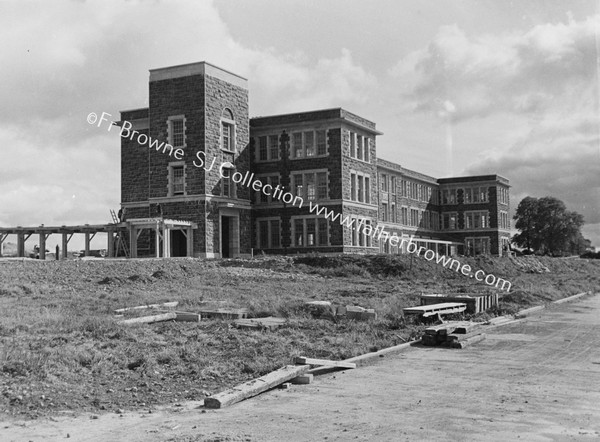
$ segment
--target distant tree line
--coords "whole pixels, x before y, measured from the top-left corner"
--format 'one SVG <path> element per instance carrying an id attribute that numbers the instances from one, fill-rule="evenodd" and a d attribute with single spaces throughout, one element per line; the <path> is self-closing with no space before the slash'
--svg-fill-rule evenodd
<path id="1" fill-rule="evenodd" d="M 581 228 L 584 224 L 584 219 L 582 215 L 573 211 L 569 211 L 561 200 L 551 197 L 536 198 L 528 196 L 519 203 L 514 218 L 516 222 L 515 226 L 520 232 L 511 239 L 513 243 L 534 253 L 556 256 L 571 254 L 581 255 L 591 250 L 591 242 L 583 237 L 581 233 Z"/>

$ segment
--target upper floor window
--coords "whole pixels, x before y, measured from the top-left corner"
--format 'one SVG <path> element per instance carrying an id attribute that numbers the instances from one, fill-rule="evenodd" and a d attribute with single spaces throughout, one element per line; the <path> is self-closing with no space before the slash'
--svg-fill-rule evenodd
<path id="1" fill-rule="evenodd" d="M 221 149 L 231 152 L 235 152 L 236 148 L 235 139 L 235 121 L 232 113 L 229 109 L 225 109 L 222 114 L 221 121 Z"/>
<path id="2" fill-rule="evenodd" d="M 257 161 L 274 161 L 279 160 L 279 137 L 276 135 L 270 135 L 268 136 L 263 136 L 257 137 L 256 152 L 256 157 L 255 157 Z"/>
<path id="3" fill-rule="evenodd" d="M 168 165 L 169 171 L 169 196 L 185 195 L 185 163 L 172 163 Z"/>
<path id="4" fill-rule="evenodd" d="M 463 191 L 463 201 L 465 204 L 476 203 L 484 203 L 488 201 L 488 187 L 474 187 L 472 188 L 465 188 Z"/>
<path id="5" fill-rule="evenodd" d="M 173 116 L 169 117 L 168 122 L 168 143 L 175 148 L 185 147 L 186 143 L 185 130 L 185 118 L 182 114 L 178 116 Z"/>
<path id="6" fill-rule="evenodd" d="M 381 190 L 385 192 L 389 191 L 388 190 L 388 178 L 386 174 L 381 174 L 380 176 L 381 186 Z"/>
<path id="7" fill-rule="evenodd" d="M 235 183 L 232 181 L 233 169 L 229 168 L 222 168 L 221 187 L 221 195 L 226 197 L 235 198 Z"/>
<path id="8" fill-rule="evenodd" d="M 465 229 L 481 229 L 489 227 L 489 215 L 487 211 L 483 211 L 479 212 L 465 212 Z"/>
<path id="9" fill-rule="evenodd" d="M 278 200 L 275 198 L 273 198 L 273 194 L 280 181 L 278 175 L 273 175 L 271 176 L 266 176 L 260 177 L 260 181 L 262 182 L 263 186 L 260 190 L 256 192 L 256 202 L 264 204 L 271 203 Z"/>
<path id="10" fill-rule="evenodd" d="M 444 189 L 442 192 L 442 204 L 457 204 L 456 191 L 458 189 Z"/>
<path id="11" fill-rule="evenodd" d="M 446 230 L 453 230 L 458 228 L 458 217 L 457 213 L 443 213 L 442 216 L 442 228 Z"/>
<path id="12" fill-rule="evenodd" d="M 318 130 L 312 131 L 293 132 L 291 138 L 292 142 L 291 151 L 291 158 L 301 158 L 327 155 L 327 134 L 326 130 Z"/>
<path id="13" fill-rule="evenodd" d="M 350 131 L 350 157 L 358 159 L 366 162 L 370 162 L 370 140 L 369 138 Z"/>
<path id="14" fill-rule="evenodd" d="M 508 188 L 499 187 L 498 190 L 498 201 L 502 204 L 508 204 L 509 202 L 509 193 Z"/>
<path id="15" fill-rule="evenodd" d="M 351 189 L 350 199 L 353 201 L 363 202 L 366 203 L 370 203 L 370 175 L 359 172 L 351 171 L 350 181 L 351 183 L 350 187 Z"/>
<path id="16" fill-rule="evenodd" d="M 326 171 L 312 171 L 299 173 L 297 172 L 292 173 L 292 188 L 294 196 L 298 196 L 305 200 L 312 201 L 326 199 L 328 198 L 328 177 Z"/>

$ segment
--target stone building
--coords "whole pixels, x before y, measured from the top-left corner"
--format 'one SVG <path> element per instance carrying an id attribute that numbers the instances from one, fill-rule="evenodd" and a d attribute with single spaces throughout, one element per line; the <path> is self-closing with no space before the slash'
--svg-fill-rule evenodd
<path id="1" fill-rule="evenodd" d="M 256 253 L 402 253 L 407 244 L 390 241 L 390 237 L 412 238 L 421 245 L 445 254 L 500 254 L 509 240 L 508 197 L 509 181 L 496 175 L 438 179 L 418 173 L 377 157 L 376 137 L 382 135 L 373 122 L 340 108 L 254 118 L 249 118 L 247 81 L 242 77 L 204 62 L 150 70 L 149 108 L 121 111 L 121 146 L 122 204 L 128 224 L 132 256 L 176 256 L 221 257 L 249 256 Z"/>

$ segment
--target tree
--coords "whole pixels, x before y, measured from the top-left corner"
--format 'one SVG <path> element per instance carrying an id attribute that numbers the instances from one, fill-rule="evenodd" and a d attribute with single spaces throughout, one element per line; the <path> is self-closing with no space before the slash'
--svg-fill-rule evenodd
<path id="1" fill-rule="evenodd" d="M 544 197 L 539 199 L 531 197 L 526 197 L 519 204 L 514 218 L 516 222 L 515 227 L 521 232 L 513 237 L 513 244 L 531 249 L 535 252 L 555 255 L 572 250 L 574 244 L 580 243 L 582 237 L 580 230 L 584 223 L 583 216 L 575 212 L 568 211 L 564 203 L 556 198 L 552 197 Z"/>

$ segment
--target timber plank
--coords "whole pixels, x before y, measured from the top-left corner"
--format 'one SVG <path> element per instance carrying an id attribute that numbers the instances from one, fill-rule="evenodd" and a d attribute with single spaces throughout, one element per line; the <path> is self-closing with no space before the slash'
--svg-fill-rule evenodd
<path id="1" fill-rule="evenodd" d="M 115 313 L 121 313 L 129 311 L 146 309 L 169 308 L 173 308 L 178 306 L 179 302 L 177 300 L 172 302 L 168 302 L 157 304 L 150 304 L 131 307 L 127 307 L 114 310 Z"/>
<path id="2" fill-rule="evenodd" d="M 171 320 L 177 318 L 177 314 L 173 312 L 169 312 L 171 313 L 166 313 L 155 315 L 136 318 L 129 319 L 121 321 L 118 323 L 125 325 L 137 324 L 146 323 L 152 323 Z"/>
<path id="3" fill-rule="evenodd" d="M 296 366 L 292 365 L 288 365 L 266 375 L 239 385 L 216 395 L 208 397 L 204 399 L 204 406 L 207 408 L 216 409 L 225 407 L 254 396 L 277 386 L 291 379 L 293 379 L 306 373 L 310 367 L 306 365 Z"/>
<path id="4" fill-rule="evenodd" d="M 282 318 L 270 317 L 266 317 L 264 318 L 238 319 L 234 321 L 234 325 L 238 328 L 255 329 L 264 329 L 273 330 L 280 327 L 286 323 L 286 319 Z"/>
<path id="5" fill-rule="evenodd" d="M 248 314 L 248 309 L 244 308 L 232 309 L 223 308 L 211 309 L 202 308 L 200 311 L 201 315 L 206 318 L 234 319 L 246 318 Z"/>
<path id="6" fill-rule="evenodd" d="M 305 364 L 312 365 L 333 367 L 346 368 L 351 369 L 356 368 L 356 364 L 351 362 L 327 360 L 303 357 L 295 357 L 295 364 Z"/>
<path id="7" fill-rule="evenodd" d="M 175 320 L 181 322 L 199 322 L 201 318 L 201 315 L 197 313 L 185 312 L 181 312 L 177 311 L 178 312 L 175 312 L 176 316 Z"/>

